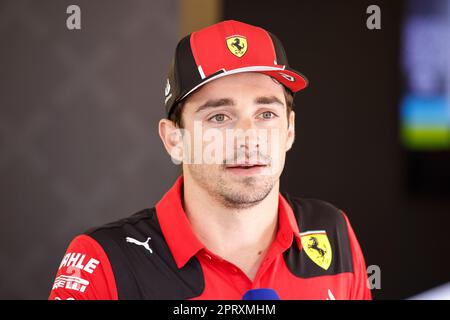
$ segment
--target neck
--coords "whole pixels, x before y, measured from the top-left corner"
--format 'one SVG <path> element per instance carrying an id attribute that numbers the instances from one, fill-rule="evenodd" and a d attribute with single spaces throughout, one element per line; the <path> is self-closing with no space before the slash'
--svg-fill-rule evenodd
<path id="1" fill-rule="evenodd" d="M 252 207 L 241 209 L 235 209 L 224 206 L 207 192 L 196 184 L 194 180 L 184 175 L 184 208 L 194 232 L 201 242 L 212 252 L 237 265 L 251 277 L 255 274 L 259 264 L 276 235 L 278 218 L 279 182 L 276 183 L 266 198 Z"/>

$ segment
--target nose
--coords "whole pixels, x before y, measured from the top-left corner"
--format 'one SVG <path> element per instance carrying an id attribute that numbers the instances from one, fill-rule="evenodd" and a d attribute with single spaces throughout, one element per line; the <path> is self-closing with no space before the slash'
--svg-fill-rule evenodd
<path id="1" fill-rule="evenodd" d="M 237 147 L 245 146 L 246 150 L 251 152 L 259 148 L 258 129 L 253 119 L 249 117 L 243 117 L 237 122 L 235 128 L 236 132 L 235 136 L 236 136 Z"/>

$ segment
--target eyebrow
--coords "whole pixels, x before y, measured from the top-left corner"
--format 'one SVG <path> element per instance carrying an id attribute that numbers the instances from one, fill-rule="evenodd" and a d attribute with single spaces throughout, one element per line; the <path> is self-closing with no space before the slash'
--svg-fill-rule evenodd
<path id="1" fill-rule="evenodd" d="M 227 98 L 223 98 L 219 99 L 214 99 L 206 101 L 206 102 L 196 109 L 195 113 L 197 113 L 205 109 L 210 108 L 226 106 L 233 106 L 235 105 L 235 101 L 233 99 Z"/>
<path id="2" fill-rule="evenodd" d="M 262 96 L 256 98 L 255 101 L 256 104 L 278 104 L 282 106 L 286 105 L 279 99 L 275 96 Z"/>
<path id="3" fill-rule="evenodd" d="M 230 98 L 221 98 L 219 99 L 212 99 L 205 102 L 205 103 L 198 107 L 195 113 L 197 113 L 205 109 L 218 107 L 229 106 L 234 106 L 236 105 L 235 100 L 234 100 Z M 286 105 L 279 99 L 275 96 L 261 96 L 254 99 L 255 104 L 258 104 L 268 105 L 271 104 L 278 104 L 282 106 Z"/>

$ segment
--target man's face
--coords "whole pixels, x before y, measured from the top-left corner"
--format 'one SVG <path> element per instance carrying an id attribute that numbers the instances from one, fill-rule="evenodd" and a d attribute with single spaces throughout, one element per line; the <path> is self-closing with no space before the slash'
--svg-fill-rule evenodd
<path id="1" fill-rule="evenodd" d="M 183 170 L 185 175 L 189 175 L 202 188 L 227 207 L 240 208 L 250 207 L 260 202 L 267 196 L 278 181 L 284 167 L 285 153 L 292 145 L 294 138 L 294 111 L 291 112 L 288 121 L 286 102 L 282 86 L 270 77 L 259 73 L 242 73 L 217 79 L 205 85 L 187 98 L 182 114 L 185 134 Z"/>

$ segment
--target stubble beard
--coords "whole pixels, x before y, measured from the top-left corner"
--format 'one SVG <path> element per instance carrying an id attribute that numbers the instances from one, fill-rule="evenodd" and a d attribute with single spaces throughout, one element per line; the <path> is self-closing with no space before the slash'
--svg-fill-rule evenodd
<path id="1" fill-rule="evenodd" d="M 275 180 L 273 176 L 269 175 L 263 175 L 251 177 L 242 177 L 236 178 L 232 177 L 227 173 L 225 168 L 221 166 L 217 169 L 213 169 L 214 173 L 209 170 L 203 170 L 196 165 L 189 165 L 188 169 L 192 177 L 200 187 L 206 191 L 209 195 L 223 206 L 232 209 L 243 209 L 252 207 L 260 203 L 270 194 L 275 184 Z"/>

